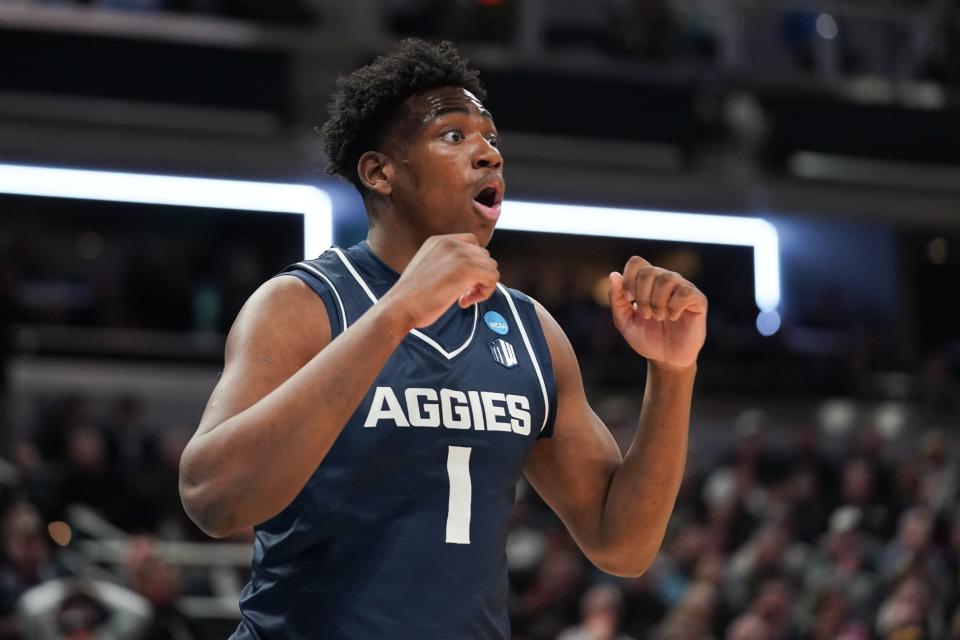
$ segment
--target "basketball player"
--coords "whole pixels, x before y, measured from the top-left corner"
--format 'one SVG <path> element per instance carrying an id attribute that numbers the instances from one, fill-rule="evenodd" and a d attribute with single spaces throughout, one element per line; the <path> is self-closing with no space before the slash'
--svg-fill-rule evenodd
<path id="1" fill-rule="evenodd" d="M 610 278 L 613 322 L 649 368 L 638 434 L 625 458 L 607 429 L 587 404 L 575 355 L 561 328 L 540 304 L 500 283 L 497 264 L 487 252 L 504 193 L 503 164 L 494 123 L 476 75 L 449 44 L 433 45 L 413 40 L 340 81 L 323 134 L 332 170 L 358 187 L 370 218 L 367 240 L 347 249 L 333 248 L 259 287 L 239 314 L 227 340 L 224 371 L 181 462 L 180 490 L 187 513 L 214 538 L 254 525 L 255 551 L 251 579 L 241 595 L 242 621 L 233 639 L 509 639 L 505 539 L 517 483 L 522 473 L 561 518 L 586 556 L 603 571 L 633 577 L 646 570 L 661 544 L 682 475 L 697 355 L 705 339 L 706 297 L 691 283 L 636 256 Z"/>

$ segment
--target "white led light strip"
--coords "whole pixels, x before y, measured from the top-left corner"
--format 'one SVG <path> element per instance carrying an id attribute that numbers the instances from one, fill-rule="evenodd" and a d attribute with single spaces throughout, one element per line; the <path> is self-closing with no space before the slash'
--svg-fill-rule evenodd
<path id="1" fill-rule="evenodd" d="M 36 196 L 183 206 L 218 209 L 290 213 L 303 215 L 304 253 L 305 258 L 315 258 L 333 244 L 333 216 L 331 198 L 319 188 L 304 185 L 228 180 L 0 164 L 0 193 Z M 774 312 L 780 303 L 779 243 L 776 229 L 768 222 L 756 218 L 527 202 L 505 201 L 498 228 L 511 230 L 748 246 L 753 248 L 756 304 L 762 312 Z"/>
<path id="2" fill-rule="evenodd" d="M 327 193 L 315 187 L 302 185 L 84 170 L 0 164 L 0 193 L 91 200 L 185 206 L 203 208 L 300 214 L 303 218 L 304 246 L 305 257 L 313 259 L 329 247 L 333 240 L 333 220 L 331 200 Z"/>
<path id="3" fill-rule="evenodd" d="M 753 248 L 756 303 L 761 312 L 774 312 L 779 305 L 781 296 L 778 234 L 774 226 L 765 220 L 756 218 L 586 206 L 539 203 L 508 200 L 503 203 L 502 214 L 496 227 L 509 230 L 674 241 L 697 243 L 748 246 Z"/>

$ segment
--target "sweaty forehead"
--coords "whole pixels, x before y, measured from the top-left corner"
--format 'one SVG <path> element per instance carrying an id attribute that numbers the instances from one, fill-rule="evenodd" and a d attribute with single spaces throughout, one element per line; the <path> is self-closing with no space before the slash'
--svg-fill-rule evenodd
<path id="1" fill-rule="evenodd" d="M 475 95 L 461 87 L 438 87 L 415 94 L 406 100 L 407 114 L 421 126 L 425 125 L 435 118 L 450 112 L 460 112 L 479 115 L 492 120 L 492 115 Z"/>

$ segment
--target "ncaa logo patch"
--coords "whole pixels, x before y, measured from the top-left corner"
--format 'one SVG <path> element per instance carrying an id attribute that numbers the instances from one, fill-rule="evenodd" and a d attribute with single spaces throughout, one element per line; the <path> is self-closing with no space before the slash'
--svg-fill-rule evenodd
<path id="1" fill-rule="evenodd" d="M 509 369 L 518 366 L 518 360 L 512 344 L 506 341 L 501 338 L 488 343 L 494 359 L 497 363 Z"/>
<path id="2" fill-rule="evenodd" d="M 489 311 L 484 314 L 484 321 L 491 330 L 500 335 L 505 335 L 510 331 L 506 320 L 502 315 L 495 311 Z"/>

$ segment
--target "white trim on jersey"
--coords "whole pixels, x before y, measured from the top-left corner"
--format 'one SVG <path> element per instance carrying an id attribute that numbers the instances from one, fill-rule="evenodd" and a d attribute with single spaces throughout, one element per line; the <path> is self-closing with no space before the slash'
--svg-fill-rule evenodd
<path id="1" fill-rule="evenodd" d="M 498 282 L 497 287 L 505 297 L 518 326 L 523 341 L 531 358 L 543 395 L 545 407 L 544 420 L 540 430 L 541 433 L 546 426 L 550 413 L 549 398 L 540 366 L 522 321 L 516 308 L 511 295 L 504 285 Z"/>
<path id="2" fill-rule="evenodd" d="M 300 262 L 295 265 L 307 270 L 324 281 L 333 294 L 337 302 L 341 316 L 342 322 L 342 330 L 345 331 L 348 327 L 348 322 L 343 303 L 336 288 L 327 276 L 313 266 L 306 262 Z"/>
<path id="3" fill-rule="evenodd" d="M 478 322 L 478 304 L 473 304 L 474 318 L 471 333 L 467 340 L 459 347 L 452 351 L 448 352 L 437 342 L 427 335 L 417 329 L 412 329 L 410 333 L 431 346 L 449 360 L 454 358 L 466 349 L 472 342 L 475 335 Z M 372 302 L 376 303 L 378 299 L 342 251 L 336 247 L 330 247 L 334 251 L 354 278 L 365 292 Z"/>

